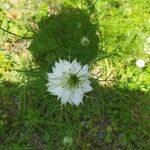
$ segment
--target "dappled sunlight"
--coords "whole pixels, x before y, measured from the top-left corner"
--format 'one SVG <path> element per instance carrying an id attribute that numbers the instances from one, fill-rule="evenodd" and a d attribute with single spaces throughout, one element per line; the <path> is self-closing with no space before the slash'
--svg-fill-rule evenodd
<path id="1" fill-rule="evenodd" d="M 0 149 L 10 149 L 14 150 L 27 149 L 37 149 L 44 150 L 48 149 L 77 150 L 118 150 L 132 149 L 145 150 L 149 148 L 149 128 L 150 100 L 150 60 L 149 56 L 150 42 L 149 6 L 150 0 L 128 0 L 124 1 L 116 0 L 103 1 L 95 0 L 58 0 L 54 1 L 12 0 L 1 0 L 0 5 L 0 35 L 1 39 L 0 58 Z"/>

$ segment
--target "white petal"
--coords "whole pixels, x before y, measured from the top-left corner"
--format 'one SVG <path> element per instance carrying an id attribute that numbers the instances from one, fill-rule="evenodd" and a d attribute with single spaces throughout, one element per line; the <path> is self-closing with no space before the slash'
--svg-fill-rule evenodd
<path id="1" fill-rule="evenodd" d="M 71 99 L 72 103 L 78 106 L 82 101 L 83 99 L 83 92 L 81 90 L 77 89 L 76 89 L 71 97 Z"/>
<path id="2" fill-rule="evenodd" d="M 63 84 L 61 79 L 52 79 L 54 80 L 49 80 L 49 83 L 47 85 L 51 87 L 53 87 L 62 86 Z"/>
<path id="3" fill-rule="evenodd" d="M 59 63 L 57 62 L 56 61 L 55 66 L 53 70 L 53 71 L 56 75 L 58 71 L 58 74 L 60 71 L 62 75 L 63 74 L 69 72 L 71 66 L 70 63 L 65 60 L 61 60 L 60 58 Z"/>
<path id="4" fill-rule="evenodd" d="M 60 72 L 62 76 L 64 73 L 68 73 L 70 70 L 71 64 L 65 60 L 61 60 L 60 58 L 59 63 L 56 62 L 55 64 L 55 68 L 57 68 L 52 71 L 57 75 L 57 72 L 59 74 Z"/>
<path id="5" fill-rule="evenodd" d="M 63 64 L 64 71 L 67 73 L 70 73 L 71 69 L 71 63 L 67 61 L 64 61 Z"/>
<path id="6" fill-rule="evenodd" d="M 83 67 L 78 73 L 78 77 L 82 77 L 83 76 L 88 77 L 90 75 L 88 71 L 88 65 L 87 65 L 83 66 Z"/>
<path id="7" fill-rule="evenodd" d="M 93 90 L 93 88 L 87 83 L 85 82 L 81 84 L 80 87 L 82 89 L 83 93 L 89 92 Z"/>
<path id="8" fill-rule="evenodd" d="M 53 73 L 47 73 L 48 78 L 51 78 L 52 79 L 56 77 L 56 75 L 55 77 Z"/>
<path id="9" fill-rule="evenodd" d="M 81 67 L 80 63 L 77 63 L 76 59 L 72 61 L 71 66 L 72 64 L 71 71 L 74 75 L 75 74 L 79 72 L 81 70 L 82 66 Z"/>
<path id="10" fill-rule="evenodd" d="M 71 94 L 69 90 L 68 89 L 64 89 L 63 92 L 61 99 L 61 102 L 64 104 L 70 100 L 70 94 Z"/>
<path id="11" fill-rule="evenodd" d="M 63 92 L 63 88 L 61 87 L 48 87 L 48 91 L 52 93 L 52 94 L 57 96 L 61 96 Z"/>
<path id="12" fill-rule="evenodd" d="M 58 67 L 60 68 L 57 68 L 53 67 L 53 69 L 52 67 L 53 73 L 56 79 L 57 76 L 58 77 L 59 77 L 63 76 L 63 72 L 62 68 Z"/>

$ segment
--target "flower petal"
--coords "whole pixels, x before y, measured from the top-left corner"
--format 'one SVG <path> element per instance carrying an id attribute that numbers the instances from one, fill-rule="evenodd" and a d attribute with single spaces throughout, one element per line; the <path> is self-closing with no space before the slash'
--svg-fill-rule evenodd
<path id="1" fill-rule="evenodd" d="M 88 65 L 84 65 L 82 68 L 82 64 L 78 63 L 76 59 L 71 62 L 65 61 L 67 60 L 61 60 L 61 59 L 57 62 L 55 62 L 55 66 L 52 69 L 53 73 L 47 73 L 48 77 L 48 83 L 45 85 L 48 87 L 48 91 L 52 94 L 58 96 L 58 99 L 61 99 L 61 103 L 64 104 L 68 102 L 71 104 L 74 104 L 78 106 L 81 102 L 82 102 L 84 93 L 88 92 L 92 90 L 92 87 L 90 86 L 91 82 L 88 79 L 90 75 L 88 71 Z M 69 82 L 72 75 L 77 77 L 79 82 L 75 82 L 75 86 L 72 86 L 71 83 L 73 82 Z"/>
<path id="2" fill-rule="evenodd" d="M 70 96 L 71 92 L 67 89 L 64 89 L 63 92 L 61 99 L 61 102 L 64 104 L 70 100 Z"/>
<path id="3" fill-rule="evenodd" d="M 76 89 L 72 95 L 71 98 L 72 103 L 78 106 L 82 101 L 83 99 L 83 93 L 80 89 Z"/>

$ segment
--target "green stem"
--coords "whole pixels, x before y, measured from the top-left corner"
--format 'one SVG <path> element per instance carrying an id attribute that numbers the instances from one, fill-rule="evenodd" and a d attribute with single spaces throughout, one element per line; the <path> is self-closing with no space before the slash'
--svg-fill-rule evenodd
<path id="1" fill-rule="evenodd" d="M 11 32 L 1 27 L 0 28 L 1 30 L 5 32 L 7 32 L 7 33 L 20 38 L 23 39 L 32 39 L 32 37 L 24 37 Z"/>

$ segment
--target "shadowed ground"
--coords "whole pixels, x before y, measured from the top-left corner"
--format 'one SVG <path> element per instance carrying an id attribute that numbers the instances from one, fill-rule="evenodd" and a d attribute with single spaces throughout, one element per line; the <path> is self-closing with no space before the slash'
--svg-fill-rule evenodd
<path id="1" fill-rule="evenodd" d="M 97 34 L 96 35 L 97 28 L 96 24 L 91 23 L 89 19 L 90 19 L 88 14 L 84 11 L 79 9 L 69 8 L 62 8 L 62 9 L 58 14 L 43 18 L 42 19 L 38 24 L 39 29 L 38 31 L 34 36 L 34 38 L 29 48 L 29 49 L 32 53 L 34 58 L 35 58 L 37 64 L 41 66 L 42 68 L 48 66 L 53 65 L 56 60 L 60 59 L 73 60 L 76 58 L 83 64 L 88 64 L 94 60 L 98 54 L 98 46 L 99 38 Z M 85 46 L 81 45 L 81 40 L 84 36 L 85 37 L 89 39 L 89 43 Z"/>

